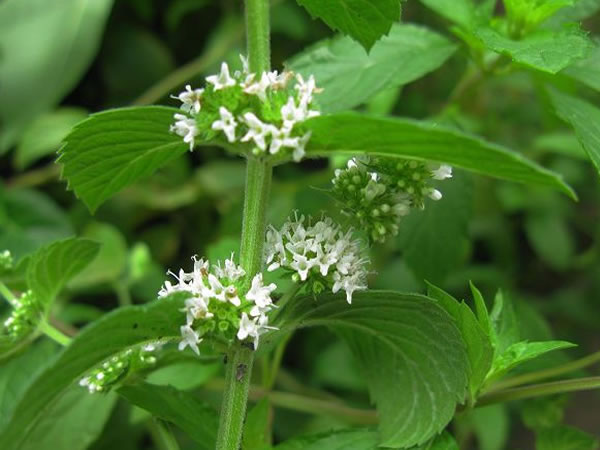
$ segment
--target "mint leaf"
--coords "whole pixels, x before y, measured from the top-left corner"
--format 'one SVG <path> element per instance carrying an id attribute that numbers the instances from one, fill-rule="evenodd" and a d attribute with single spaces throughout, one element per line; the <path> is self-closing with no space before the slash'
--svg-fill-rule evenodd
<path id="1" fill-rule="evenodd" d="M 536 450 L 594 450 L 599 448 L 600 444 L 597 438 L 583 431 L 566 425 L 563 425 L 539 430 L 536 434 Z"/>
<path id="2" fill-rule="evenodd" d="M 294 57 L 289 62 L 290 69 L 306 76 L 313 74 L 317 81 L 318 86 L 325 90 L 316 97 L 318 102 L 324 112 L 334 112 L 352 108 L 365 102 L 381 91 L 393 87 L 397 87 L 415 80 L 438 68 L 455 52 L 456 46 L 444 37 L 423 27 L 405 24 L 394 24 L 388 35 L 375 44 L 368 54 L 356 43 L 345 36 L 323 41 Z M 401 61 L 410 62 L 405 64 Z"/>
<path id="3" fill-rule="evenodd" d="M 309 436 L 305 436 L 293 439 L 276 446 L 274 450 L 314 450 L 333 449 L 356 450 L 373 450 L 378 448 L 378 435 L 376 431 L 365 429 L 349 429 L 347 430 L 338 430 Z"/>
<path id="4" fill-rule="evenodd" d="M 499 146 L 460 132 L 434 124 L 405 119 L 388 118 L 352 113 L 339 113 L 310 119 L 306 125 L 313 133 L 307 149 L 307 156 L 321 156 L 344 155 L 349 157 L 362 154 L 436 161 L 482 174 L 513 181 L 550 186 L 561 190 L 575 199 L 575 194 L 562 180 L 560 176 L 541 167 L 518 154 Z"/>
<path id="5" fill-rule="evenodd" d="M 50 110 L 70 92 L 85 73 L 93 59 L 100 44 L 105 24 L 113 4 L 113 0 L 66 0 L 59 2 L 49 2 L 45 0 L 6 0 L 0 3 L 0 46 L 2 50 L 2 63 L 0 67 L 0 121 L 3 126 L 0 135 L 0 155 L 14 144 L 25 129 L 37 116 Z M 35 36 L 60 36 L 60 38 L 31 38 Z"/>
<path id="6" fill-rule="evenodd" d="M 470 289 L 473 296 L 476 314 L 479 322 L 485 334 L 491 338 L 493 337 L 494 333 L 489 313 L 484 299 L 481 293 L 474 284 L 470 281 Z"/>
<path id="7" fill-rule="evenodd" d="M 78 450 L 86 450 L 102 432 L 116 402 L 117 396 L 111 393 L 104 395 L 91 395 L 79 386 L 72 386 L 53 404 L 45 411 L 45 415 L 35 426 L 32 432 L 28 433 L 19 450 L 61 449 Z"/>
<path id="8" fill-rule="evenodd" d="M 488 374 L 487 381 L 491 381 L 498 378 L 517 366 L 521 364 L 551 351 L 574 347 L 575 344 L 564 341 L 555 341 L 529 342 L 523 341 L 511 345 L 501 353 L 495 357 L 490 373 Z"/>
<path id="9" fill-rule="evenodd" d="M 99 245 L 91 240 L 74 238 L 59 241 L 42 248 L 32 255 L 27 268 L 26 278 L 29 289 L 33 291 L 38 301 L 48 309 L 58 293 L 68 281 L 89 264 L 99 251 Z"/>
<path id="10" fill-rule="evenodd" d="M 519 341 L 520 337 L 520 330 L 519 325 L 513 304 L 509 296 L 504 296 L 503 291 L 498 291 L 494 299 L 494 304 L 490 316 L 492 327 L 492 343 L 494 347 L 496 357 L 504 352 L 508 348 Z"/>
<path id="11" fill-rule="evenodd" d="M 421 3 L 425 4 L 426 6 L 442 16 L 466 28 L 469 28 L 473 19 L 475 11 L 475 6 L 472 0 L 421 0 Z"/>
<path id="12" fill-rule="evenodd" d="M 274 325 L 280 327 L 280 331 L 264 337 L 265 343 L 298 328 L 320 325 L 329 327 L 346 341 L 356 357 L 364 373 L 372 399 L 376 404 L 380 419 L 381 446 L 400 447 L 422 444 L 442 430 L 452 418 L 457 403 L 463 401 L 466 391 L 468 379 L 468 362 L 465 345 L 460 332 L 451 316 L 433 300 L 424 296 L 382 291 L 369 291 L 354 294 L 352 305 L 347 304 L 344 296 L 327 295 L 319 296 L 316 301 L 311 297 L 297 298 L 280 309 L 275 317 Z"/>
<path id="13" fill-rule="evenodd" d="M 268 397 L 262 397 L 248 412 L 244 426 L 242 448 L 245 450 L 264 450 L 270 448 L 269 442 L 270 438 L 269 434 L 270 403 Z"/>
<path id="14" fill-rule="evenodd" d="M 63 166 L 62 177 L 68 181 L 68 185 L 93 213 L 105 201 L 118 191 L 138 180 L 151 174 L 162 166 L 184 153 L 189 148 L 178 136 L 169 132 L 169 128 L 173 121 L 173 115 L 178 109 L 158 106 L 148 106 L 110 110 L 96 114 L 78 124 L 66 138 L 58 160 Z"/>
<path id="15" fill-rule="evenodd" d="M 178 337 L 183 316 L 180 310 L 187 295 L 176 295 L 145 305 L 124 307 L 110 312 L 97 321 L 83 329 L 52 363 L 46 369 L 39 373 L 14 408 L 13 413 L 0 431 L 0 448 L 17 448 L 25 438 L 45 416 L 46 407 L 56 400 L 72 383 L 78 380 L 94 367 L 128 347 L 157 340 Z"/>
<path id="16" fill-rule="evenodd" d="M 188 434 L 195 442 L 198 449 L 211 450 L 215 448 L 216 438 L 216 433 L 218 426 L 218 417 L 216 411 L 210 406 L 196 398 L 193 393 L 180 391 L 170 386 L 161 386 L 143 383 L 132 385 L 127 385 L 118 389 L 118 393 L 124 397 L 131 403 L 149 412 L 154 416 L 176 425 Z"/>
<path id="17" fill-rule="evenodd" d="M 491 367 L 494 353 L 490 339 L 478 321 L 473 312 L 465 302 L 459 302 L 449 294 L 429 283 L 428 282 L 427 295 L 438 301 L 443 308 L 453 317 L 462 335 L 463 339 L 466 344 L 470 368 L 469 381 L 469 389 L 472 400 L 476 399 L 479 390 L 483 384 L 487 374 Z"/>
<path id="18" fill-rule="evenodd" d="M 402 222 L 398 241 L 403 251 L 403 259 L 419 278 L 426 279 L 435 283 L 441 283 L 453 270 L 460 266 L 464 259 L 465 249 L 467 245 L 467 227 L 472 211 L 472 180 L 464 173 L 455 173 L 451 183 L 444 184 L 442 189 L 444 201 L 436 202 L 430 200 L 424 210 L 413 210 Z M 444 226 L 440 227 L 441 222 Z"/>
<path id="19" fill-rule="evenodd" d="M 586 58 L 576 62 L 562 71 L 562 73 L 600 92 L 600 43 L 597 39 L 595 47 Z"/>
<path id="20" fill-rule="evenodd" d="M 593 105 L 587 102 L 560 92 L 554 89 L 548 91 L 552 103 L 558 116 L 573 128 L 582 146 L 600 175 L 600 109 Z"/>
<path id="21" fill-rule="evenodd" d="M 476 29 L 475 33 L 485 46 L 494 51 L 509 56 L 516 62 L 541 71 L 554 74 L 569 66 L 576 61 L 586 57 L 591 48 L 591 42 L 584 33 L 576 26 L 569 26 L 556 31 L 542 29 L 529 34 L 520 40 L 515 40 L 507 37 L 490 27 L 481 27 Z"/>
<path id="22" fill-rule="evenodd" d="M 307 9 L 312 16 L 320 18 L 331 28 L 339 31 L 350 36 L 357 41 L 368 51 L 376 41 L 389 32 L 391 25 L 400 19 L 401 9 L 400 0 L 330 0 L 326 1 L 318 0 L 297 0 L 300 5 Z"/>
<path id="23" fill-rule="evenodd" d="M 38 160 L 44 157 L 57 152 L 63 140 L 74 126 L 87 117 L 87 112 L 79 108 L 60 108 L 55 111 L 42 115 L 30 124 L 24 132 L 16 151 L 14 160 L 16 168 L 23 170 Z"/>

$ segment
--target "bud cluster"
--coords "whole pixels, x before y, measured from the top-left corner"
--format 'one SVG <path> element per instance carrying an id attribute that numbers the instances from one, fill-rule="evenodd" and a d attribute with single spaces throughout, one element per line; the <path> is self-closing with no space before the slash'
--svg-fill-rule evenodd
<path id="1" fill-rule="evenodd" d="M 364 162 L 354 159 L 349 160 L 346 168 L 336 170 L 331 193 L 342 206 L 342 212 L 356 220 L 368 234 L 370 240 L 376 242 L 384 242 L 388 236 L 398 235 L 400 220 L 414 208 L 423 209 L 427 197 L 437 201 L 442 198 L 442 193 L 431 185 L 432 180 L 441 180 L 452 177 L 452 170 L 450 166 L 442 165 L 434 169 L 426 163 L 410 160 L 401 160 L 386 158 L 375 158 L 369 162 Z"/>
<path id="2" fill-rule="evenodd" d="M 37 327 L 41 319 L 42 309 L 35 295 L 31 291 L 27 291 L 18 298 L 11 300 L 11 304 L 13 308 L 9 317 L 4 322 L 5 331 L 12 339 L 16 340 L 29 333 Z"/>
<path id="3" fill-rule="evenodd" d="M 312 286 L 312 291 L 317 294 L 326 287 L 331 287 L 332 292 L 336 293 L 341 290 L 346 291 L 347 302 L 351 304 L 353 292 L 367 288 L 367 269 L 368 259 L 361 257 L 361 246 L 359 241 L 352 238 L 352 230 L 344 232 L 340 226 L 334 223 L 332 219 L 325 217 L 313 224 L 310 217 L 307 221 L 303 215 L 298 217 L 297 213 L 291 218 L 278 230 L 271 225 L 267 231 L 265 247 L 265 257 L 269 272 L 282 268 L 292 273 L 295 282 L 309 282 Z"/>
<path id="4" fill-rule="evenodd" d="M 89 372 L 88 374 L 79 381 L 79 385 L 88 389 L 89 393 L 105 392 L 128 375 L 136 371 L 145 369 L 153 366 L 156 362 L 156 358 L 153 354 L 162 346 L 159 344 L 149 344 L 128 349 L 114 356 Z"/>
<path id="5" fill-rule="evenodd" d="M 166 281 L 159 293 L 159 297 L 164 297 L 176 292 L 187 292 L 192 295 L 185 302 L 186 324 L 180 328 L 182 338 L 179 345 L 180 351 L 188 346 L 199 355 L 198 345 L 204 337 L 211 337 L 230 342 L 236 338 L 241 341 L 252 340 L 255 348 L 257 348 L 260 335 L 274 327 L 269 327 L 267 314 L 274 306 L 270 295 L 276 288 L 275 284 L 264 285 L 262 274 L 256 274 L 253 278 L 249 289 L 243 289 L 246 273 L 243 268 L 234 263 L 233 258 L 225 260 L 223 267 L 220 262 L 211 265 L 208 261 L 193 256 L 194 267 L 192 272 L 186 273 L 181 269 L 178 275 L 168 272 L 178 280 L 176 284 Z"/>
<path id="6" fill-rule="evenodd" d="M 321 91 L 316 86 L 313 75 L 306 80 L 301 75 L 286 71 L 280 74 L 276 71 L 264 72 L 260 74 L 250 73 L 246 59 L 242 57 L 243 70 L 231 74 L 227 63 L 222 63 L 220 73 L 206 77 L 207 83 L 205 89 L 193 89 L 188 84 L 185 90 L 175 97 L 182 102 L 181 108 L 186 114 L 174 114 L 175 121 L 170 130 L 182 137 L 192 150 L 198 138 L 204 141 L 223 138 L 230 144 L 234 143 L 255 155 L 277 154 L 283 149 L 290 151 L 294 160 L 298 161 L 305 155 L 305 148 L 311 133 L 303 129 L 302 122 L 321 113 L 313 107 L 313 95 Z"/>

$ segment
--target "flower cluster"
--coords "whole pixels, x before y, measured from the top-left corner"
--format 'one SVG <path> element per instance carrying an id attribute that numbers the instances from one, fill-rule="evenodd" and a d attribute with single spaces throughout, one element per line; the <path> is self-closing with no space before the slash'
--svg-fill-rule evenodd
<path id="1" fill-rule="evenodd" d="M 369 239 L 375 242 L 384 242 L 387 237 L 398 235 L 400 220 L 414 208 L 423 209 L 427 197 L 437 201 L 442 198 L 442 193 L 431 185 L 431 180 L 441 180 L 452 177 L 452 170 L 450 166 L 444 165 L 434 168 L 425 163 L 412 160 L 399 160 L 384 158 L 376 158 L 369 162 L 363 162 L 352 158 L 348 163 L 346 168 L 336 170 L 331 193 L 342 206 L 342 212 L 357 220 L 361 227 L 368 233 Z"/>
<path id="2" fill-rule="evenodd" d="M 0 270 L 7 271 L 11 269 L 12 269 L 13 263 L 13 259 L 10 251 L 9 250 L 5 250 L 1 252 L 0 253 Z"/>
<path id="3" fill-rule="evenodd" d="M 198 138 L 206 142 L 219 137 L 224 137 L 229 144 L 236 143 L 247 151 L 257 155 L 268 154 L 274 155 L 285 149 L 291 151 L 294 160 L 298 161 L 304 156 L 306 144 L 310 138 L 310 132 L 303 130 L 302 122 L 320 113 L 313 105 L 314 94 L 320 92 L 312 75 L 306 81 L 301 75 L 286 71 L 280 74 L 276 71 L 257 74 L 249 72 L 247 60 L 242 57 L 243 70 L 231 74 L 227 63 L 222 63 L 220 73 L 206 77 L 207 83 L 205 89 L 192 89 L 190 85 L 186 85 L 186 90 L 174 97 L 181 101 L 183 113 L 175 114 L 171 131 L 182 137 L 192 150 Z"/>
<path id="4" fill-rule="evenodd" d="M 136 371 L 145 369 L 154 366 L 156 359 L 154 352 L 158 350 L 161 346 L 160 344 L 148 344 L 128 349 L 111 358 L 92 370 L 79 381 L 79 385 L 88 389 L 89 393 L 105 392 L 128 375 Z"/>
<path id="5" fill-rule="evenodd" d="M 294 273 L 293 277 L 295 281 L 309 281 L 313 286 L 313 292 L 318 293 L 326 286 L 331 286 L 332 292 L 336 293 L 341 290 L 345 291 L 348 303 L 351 303 L 353 292 L 367 288 L 367 269 L 368 259 L 361 257 L 361 249 L 360 242 L 352 238 L 352 230 L 345 232 L 329 218 L 325 217 L 313 224 L 303 216 L 291 218 L 278 230 L 271 226 L 267 231 L 265 247 L 265 256 L 269 272 L 282 268 Z"/>
<path id="6" fill-rule="evenodd" d="M 206 335 L 230 342 L 235 338 L 241 341 L 251 339 L 257 349 L 260 334 L 274 328 L 269 326 L 267 313 L 274 307 L 270 294 L 277 288 L 275 284 L 264 285 L 262 274 L 258 274 L 253 277 L 250 289 L 243 289 L 246 274 L 243 268 L 235 264 L 232 254 L 231 259 L 226 259 L 223 266 L 219 263 L 211 265 L 208 261 L 193 256 L 194 266 L 192 272 L 186 273 L 181 269 L 178 275 L 168 272 L 178 280 L 176 284 L 166 281 L 159 293 L 159 297 L 164 297 L 176 292 L 187 292 L 191 295 L 185 302 L 186 323 L 180 329 L 182 338 L 179 345 L 180 351 L 188 346 L 199 355 L 198 345 Z"/>
<path id="7" fill-rule="evenodd" d="M 27 291 L 18 298 L 10 301 L 13 308 L 9 317 L 4 322 L 4 326 L 7 333 L 12 339 L 16 340 L 34 330 L 37 326 L 41 317 L 41 307 L 36 297 L 31 291 Z"/>

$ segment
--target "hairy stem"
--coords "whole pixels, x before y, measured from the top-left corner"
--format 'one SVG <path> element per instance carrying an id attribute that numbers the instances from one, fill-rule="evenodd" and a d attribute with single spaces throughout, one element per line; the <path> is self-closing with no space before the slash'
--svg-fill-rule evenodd
<path id="1" fill-rule="evenodd" d="M 564 364 L 560 366 L 533 372 L 527 373 L 502 380 L 490 387 L 489 392 L 510 388 L 555 377 L 579 370 L 594 364 L 600 361 L 600 351 L 598 351 L 580 359 Z"/>
<path id="2" fill-rule="evenodd" d="M 501 403 L 510 401 L 563 393 L 577 391 L 596 389 L 600 389 L 600 377 L 589 377 L 570 380 L 565 380 L 553 382 L 532 385 L 509 389 L 501 390 L 484 394 L 477 402 L 476 407 L 497 403 Z"/>
<path id="3" fill-rule="evenodd" d="M 247 274 L 247 286 L 255 274 L 261 270 L 266 223 L 266 213 L 272 178 L 272 166 L 261 159 L 249 156 L 247 163 L 246 183 L 240 255 L 240 262 Z M 246 411 L 251 374 L 254 360 L 254 349 L 237 342 L 228 351 L 225 383 L 216 448 L 220 450 L 239 450 Z M 269 0 L 245 0 L 246 20 L 247 50 L 250 71 L 257 73 L 270 70 Z"/>

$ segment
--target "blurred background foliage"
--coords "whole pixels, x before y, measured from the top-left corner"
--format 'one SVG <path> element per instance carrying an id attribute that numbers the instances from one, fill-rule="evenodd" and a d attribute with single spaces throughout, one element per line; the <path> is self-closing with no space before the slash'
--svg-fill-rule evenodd
<path id="1" fill-rule="evenodd" d="M 54 162 L 60 142 L 72 126 L 90 113 L 113 107 L 158 103 L 176 105 L 168 94 L 178 93 L 184 84 L 203 85 L 203 76 L 216 71 L 221 60 L 233 61 L 244 52 L 242 2 L 201 0 L 100 0 L 92 1 L 3 0 L 0 4 L 0 167 L 0 249 L 8 248 L 18 261 L 46 242 L 73 235 L 87 236 L 104 244 L 95 262 L 73 280 L 54 313 L 57 326 L 67 331 L 84 325 L 119 305 L 154 300 L 167 268 L 189 267 L 192 253 L 218 259 L 238 250 L 244 178 L 244 162 L 214 147 L 197 150 L 109 200 L 93 217 L 67 189 Z M 510 295 L 516 307 L 523 335 L 536 340 L 555 338 L 579 343 L 579 348 L 541 358 L 534 367 L 549 366 L 600 350 L 600 189 L 597 173 L 586 158 L 573 132 L 555 117 L 541 85 L 546 74 L 515 69 L 477 81 L 457 96 L 456 87 L 469 64 L 467 50 L 462 46 L 441 68 L 413 83 L 382 92 L 360 108 L 370 112 L 432 120 L 472 132 L 512 148 L 562 174 L 578 193 L 579 203 L 556 192 L 501 182 L 460 172 L 442 186 L 444 198 L 405 218 L 398 238 L 372 248 L 373 272 L 371 287 L 424 292 L 424 278 L 467 300 L 470 279 L 491 299 L 498 287 Z M 453 426 L 465 449 L 533 448 L 533 429 L 564 422 L 600 436 L 600 397 L 597 392 L 531 402 L 487 407 L 457 418 Z M 343 397 L 358 406 L 369 406 L 366 388 L 345 345 L 328 332 L 311 330 L 296 334 L 288 350 L 277 385 L 288 388 L 303 385 Z M 268 220 L 279 226 L 294 208 L 317 217 L 323 210 L 335 215 L 338 208 L 326 192 L 334 167 L 345 162 L 321 160 L 277 167 Z M 83 402 L 104 402 L 91 438 L 65 443 L 72 448 L 109 448 L 119 441 L 119 448 L 148 448 L 142 424 L 147 417 L 114 399 L 86 400 L 86 394 L 74 392 L 61 403 L 77 402 L 77 411 L 87 409 Z M 295 54 L 332 33 L 291 0 L 272 1 L 272 66 L 280 68 Z M 316 417 L 281 409 L 275 418 L 276 439 L 345 425 L 326 416 Z M 403 21 L 426 26 L 454 40 L 448 22 L 415 0 L 403 6 Z M 198 390 L 198 363 L 187 360 L 168 373 L 153 372 L 152 381 Z M 566 75 L 559 75 L 562 87 L 598 103 L 600 96 Z M 597 12 L 583 22 L 586 30 L 600 30 L 600 16 Z M 219 373 L 219 365 L 202 365 L 207 380 Z M 36 350 L 41 356 L 56 350 L 47 342 Z"/>

